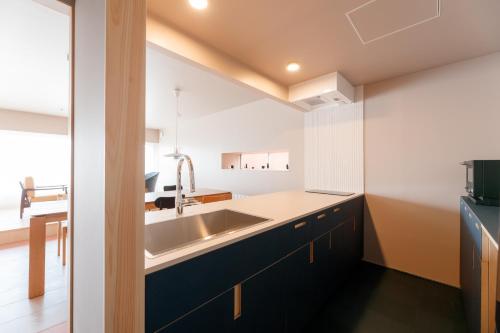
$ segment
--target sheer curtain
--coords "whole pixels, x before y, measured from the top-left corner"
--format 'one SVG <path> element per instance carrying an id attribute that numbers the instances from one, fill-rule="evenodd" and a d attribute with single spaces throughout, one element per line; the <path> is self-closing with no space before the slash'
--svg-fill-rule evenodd
<path id="1" fill-rule="evenodd" d="M 35 181 L 35 185 L 52 185 L 69 184 L 70 176 L 70 141 L 69 137 L 65 135 L 47 134 L 27 132 L 8 131 L 0 130 L 0 209 L 4 209 L 17 208 L 20 201 L 21 190 L 19 185 L 19 181 L 24 181 L 25 176 L 32 176 Z"/>

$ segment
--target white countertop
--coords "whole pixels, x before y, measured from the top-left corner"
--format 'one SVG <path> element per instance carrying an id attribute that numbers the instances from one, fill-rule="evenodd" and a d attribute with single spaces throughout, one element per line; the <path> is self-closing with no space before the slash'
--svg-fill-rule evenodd
<path id="1" fill-rule="evenodd" d="M 306 216 L 359 196 L 363 194 L 355 194 L 349 197 L 311 193 L 307 193 L 302 190 L 297 191 L 279 192 L 247 197 L 242 199 L 230 200 L 195 206 L 185 207 L 183 216 L 194 215 L 224 209 L 229 209 L 240 212 L 270 219 L 272 221 L 265 222 L 228 234 L 224 234 L 211 239 L 190 245 L 154 258 L 145 257 L 145 274 L 151 273 L 214 250 L 228 245 L 289 222 Z M 162 222 L 176 218 L 174 210 L 151 211 L 146 213 L 146 224 Z"/>

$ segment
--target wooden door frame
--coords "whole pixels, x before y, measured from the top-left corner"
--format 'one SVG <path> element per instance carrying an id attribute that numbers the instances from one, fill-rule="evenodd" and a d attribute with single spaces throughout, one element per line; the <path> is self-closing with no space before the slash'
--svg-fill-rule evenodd
<path id="1" fill-rule="evenodd" d="M 74 220 L 73 216 L 74 206 L 73 190 L 74 188 L 74 104 L 75 82 L 74 78 L 75 70 L 74 60 L 75 54 L 75 0 L 58 0 L 70 6 L 71 33 L 70 34 L 70 69 L 70 110 L 69 121 L 71 148 L 71 160 L 70 183 L 68 215 L 69 238 L 70 242 L 69 251 L 69 266 L 70 270 L 68 288 L 69 288 L 68 295 L 68 309 L 69 313 L 68 320 L 68 332 L 73 333 L 73 290 L 74 260 L 73 244 L 74 240 L 74 230 L 73 226 Z"/>
<path id="2" fill-rule="evenodd" d="M 75 0 L 55 0 L 70 7 L 69 15 L 70 19 L 70 52 L 69 56 L 70 68 L 70 76 L 69 107 L 68 124 L 70 140 L 70 181 L 69 186 L 70 190 L 68 194 L 69 204 L 67 217 L 68 221 L 69 239 L 68 257 L 69 269 L 69 278 L 67 298 L 68 302 L 68 317 L 67 324 L 68 332 L 73 333 L 73 257 L 74 259 L 73 250 L 74 233 L 73 222 L 73 215 L 74 201 L 72 192 L 74 187 L 74 97 L 75 89 L 74 78 L 75 68 L 74 64 L 75 46 Z"/>

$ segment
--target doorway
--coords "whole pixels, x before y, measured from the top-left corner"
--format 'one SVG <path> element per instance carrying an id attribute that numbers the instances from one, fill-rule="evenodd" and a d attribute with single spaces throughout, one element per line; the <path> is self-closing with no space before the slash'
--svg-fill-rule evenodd
<path id="1" fill-rule="evenodd" d="M 0 3 L 0 41 L 3 47 L 0 57 L 0 141 L 0 154 L 2 158 L 0 169 L 0 312 L 0 332 L 67 332 L 69 316 L 70 238 L 68 232 L 68 201 L 71 190 L 71 139 L 70 128 L 71 100 L 71 7 L 56 0 L 5 0 Z M 50 215 L 55 212 L 64 210 L 66 214 Z"/>

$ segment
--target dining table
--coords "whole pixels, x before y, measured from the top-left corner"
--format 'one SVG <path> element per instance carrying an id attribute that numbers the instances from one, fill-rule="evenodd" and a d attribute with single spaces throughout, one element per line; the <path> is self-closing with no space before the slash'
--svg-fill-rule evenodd
<path id="1" fill-rule="evenodd" d="M 54 223 L 67 220 L 68 206 L 67 200 L 51 201 L 32 203 L 29 212 L 29 280 L 28 294 L 30 299 L 43 295 L 45 291 L 45 254 L 46 228 L 47 224 Z"/>

